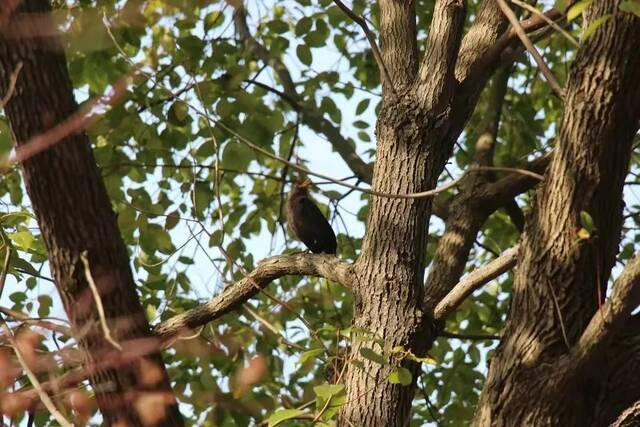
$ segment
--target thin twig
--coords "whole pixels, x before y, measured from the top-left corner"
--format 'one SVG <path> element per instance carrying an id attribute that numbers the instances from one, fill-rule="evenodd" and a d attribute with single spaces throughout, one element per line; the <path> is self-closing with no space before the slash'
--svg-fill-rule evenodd
<path id="1" fill-rule="evenodd" d="M 23 66 L 23 62 L 19 62 L 16 66 L 15 70 L 10 74 L 9 85 L 7 91 L 0 102 L 0 109 L 3 109 L 12 97 L 15 91 L 15 86 L 21 70 Z"/>
<path id="2" fill-rule="evenodd" d="M 509 0 L 514 4 L 526 10 L 539 17 L 555 30 L 560 33 L 575 46 L 579 48 L 579 43 L 564 29 L 553 20 L 546 15 L 538 9 L 522 1 L 518 0 Z"/>
<path id="3" fill-rule="evenodd" d="M 340 0 L 333 0 L 334 3 L 350 18 L 361 27 L 368 41 L 371 46 L 374 57 L 378 65 L 382 79 L 386 83 L 393 94 L 397 97 L 397 93 L 385 65 L 374 35 L 369 28 L 365 19 L 355 13 Z"/>
<path id="4" fill-rule="evenodd" d="M 86 251 L 81 254 L 81 259 L 84 266 L 85 274 L 86 279 L 93 295 L 103 331 L 106 340 L 114 346 L 118 350 L 122 351 L 121 345 L 115 341 L 111 334 L 109 327 L 108 327 L 103 305 L 96 285 L 91 274 L 89 262 L 87 258 L 87 253 Z"/>
<path id="5" fill-rule="evenodd" d="M 502 338 L 498 335 L 473 334 L 468 334 L 454 333 L 445 331 L 439 332 L 439 336 L 447 338 L 451 338 L 465 340 L 499 340 Z"/>
<path id="6" fill-rule="evenodd" d="M 0 297 L 1 297 L 4 287 L 6 280 L 7 275 L 9 268 L 10 261 L 12 253 L 12 249 L 7 245 L 5 249 L 5 260 L 4 260 L 2 272 L 0 274 Z"/>
<path id="7" fill-rule="evenodd" d="M 495 0 L 503 13 L 508 20 L 523 44 L 533 57 L 535 61 L 551 87 L 554 93 L 561 99 L 563 99 L 563 91 L 557 80 L 544 61 L 542 57 L 526 34 L 517 17 L 504 0 Z"/>
<path id="8" fill-rule="evenodd" d="M 511 172 L 523 175 L 532 177 L 541 181 L 544 179 L 544 176 L 526 169 L 518 168 L 507 167 L 491 166 L 475 166 L 475 169 L 480 170 L 494 171 L 498 171 Z"/>

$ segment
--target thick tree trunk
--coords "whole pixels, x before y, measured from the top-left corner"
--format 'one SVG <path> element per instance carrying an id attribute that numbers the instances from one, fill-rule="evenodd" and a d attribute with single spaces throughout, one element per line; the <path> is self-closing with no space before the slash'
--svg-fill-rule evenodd
<path id="1" fill-rule="evenodd" d="M 617 252 L 622 221 L 622 189 L 629 162 L 632 139 L 637 130 L 640 117 L 640 54 L 637 48 L 640 43 L 640 18 L 618 11 L 618 0 L 592 2 L 586 14 L 588 23 L 606 14 L 614 14 L 579 49 L 571 69 L 567 86 L 565 111 L 554 155 L 525 228 L 509 317 L 503 333 L 504 339 L 491 362 L 488 379 L 479 404 L 475 420 L 477 426 L 561 425 L 566 426 L 593 425 L 595 404 L 601 388 L 601 369 L 583 370 L 570 365 L 571 350 L 598 308 Z M 584 211 L 592 217 L 596 228 L 588 240 L 580 240 L 577 233 L 583 226 Z"/>
<path id="2" fill-rule="evenodd" d="M 89 363 L 100 361 L 108 354 L 114 357 L 114 346 L 105 339 L 92 295 L 88 286 L 82 254 L 86 252 L 91 276 L 99 291 L 109 328 L 114 339 L 119 342 L 150 337 L 150 329 L 137 296 L 126 248 L 120 236 L 116 219 L 85 133 L 81 132 L 67 138 L 52 148 L 25 161 L 22 165 L 24 181 L 47 248 L 51 270 L 68 316 L 75 331 L 81 331 L 88 323 L 94 326 L 80 339 Z M 11 74 L 22 64 L 14 92 L 5 109 L 19 147 L 34 136 L 51 129 L 77 111 L 64 53 L 56 38 L 49 35 L 41 37 L 42 21 L 50 11 L 47 1 L 41 0 L 23 0 L 8 22 L 2 26 L 0 37 L 0 88 L 3 98 L 7 92 Z M 142 418 L 151 415 L 158 418 L 152 425 L 183 425 L 157 346 L 153 348 L 145 359 L 128 355 L 131 361 L 115 369 L 97 369 L 90 377 L 106 426 L 119 421 L 131 425 L 143 425 Z M 158 373 L 151 381 L 142 382 L 141 369 Z"/>
<path id="3" fill-rule="evenodd" d="M 353 341 L 351 358 L 360 364 L 349 363 L 346 374 L 347 402 L 341 413 L 341 423 L 345 425 L 382 426 L 404 426 L 407 422 L 415 390 L 416 378 L 420 370 L 419 364 L 407 360 L 395 361 L 392 356 L 389 365 L 382 365 L 361 356 L 360 350 L 366 348 L 388 355 L 391 349 L 400 346 L 419 355 L 423 353 L 429 337 L 431 323 L 423 310 L 423 290 L 427 229 L 431 208 L 431 199 L 399 199 L 373 197 L 361 254 L 356 264 L 359 285 L 354 289 L 355 305 L 354 327 L 370 332 L 377 341 Z M 384 59 L 397 95 L 385 83 L 385 99 L 376 125 L 377 153 L 372 186 L 376 191 L 392 194 L 405 194 L 419 192 L 434 188 L 454 143 L 446 141 L 450 105 L 455 89 L 454 69 L 460 42 L 465 14 L 464 3 L 454 0 L 439 2 L 436 6 L 428 43 L 430 50 L 418 70 L 415 45 L 415 14 L 413 2 L 381 1 L 381 25 Z M 409 386 L 389 383 L 388 376 L 395 365 L 402 365 L 412 373 L 414 379 Z"/>

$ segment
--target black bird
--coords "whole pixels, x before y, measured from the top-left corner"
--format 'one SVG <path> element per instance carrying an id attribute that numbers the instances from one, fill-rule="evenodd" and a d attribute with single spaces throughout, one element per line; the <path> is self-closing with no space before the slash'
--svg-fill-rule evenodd
<path id="1" fill-rule="evenodd" d="M 296 183 L 288 198 L 287 217 L 289 223 L 294 233 L 305 245 L 311 252 L 315 253 L 336 254 L 337 244 L 335 234 L 329 223 L 320 210 L 309 197 L 308 188 L 312 182 L 306 179 L 301 183 Z"/>

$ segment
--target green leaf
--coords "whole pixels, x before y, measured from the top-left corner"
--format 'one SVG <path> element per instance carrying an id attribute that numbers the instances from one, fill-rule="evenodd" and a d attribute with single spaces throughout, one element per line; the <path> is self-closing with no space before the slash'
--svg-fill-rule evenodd
<path id="1" fill-rule="evenodd" d="M 333 396 L 337 395 L 345 391 L 345 386 L 342 384 L 322 384 L 314 387 L 314 391 L 317 396 L 327 400 Z"/>
<path id="2" fill-rule="evenodd" d="M 370 99 L 366 98 L 366 99 L 361 100 L 357 105 L 355 113 L 357 115 L 359 115 L 365 112 L 368 107 L 370 103 Z"/>
<path id="3" fill-rule="evenodd" d="M 272 427 L 276 426 L 280 424 L 284 421 L 292 419 L 298 417 L 304 413 L 304 411 L 297 409 L 285 409 L 276 412 L 269 416 L 266 420 L 268 427 Z"/>
<path id="4" fill-rule="evenodd" d="M 311 29 L 313 22 L 310 18 L 306 17 L 302 17 L 296 24 L 295 31 L 296 36 L 299 37 L 305 34 Z"/>
<path id="5" fill-rule="evenodd" d="M 586 40 L 587 39 L 599 28 L 608 20 L 614 15 L 608 14 L 600 17 L 591 22 L 585 30 L 583 31 L 582 36 L 582 40 Z"/>
<path id="6" fill-rule="evenodd" d="M 316 358 L 321 355 L 326 351 L 322 348 L 316 348 L 318 349 L 314 349 L 306 351 L 302 353 L 299 359 L 299 364 L 302 365 L 306 362 L 312 359 Z"/>
<path id="7" fill-rule="evenodd" d="M 181 126 L 187 123 L 188 113 L 188 106 L 184 102 L 180 101 L 175 101 L 172 105 L 169 110 L 168 117 L 169 122 L 176 125 Z"/>
<path id="8" fill-rule="evenodd" d="M 593 218 L 591 216 L 587 211 L 581 211 L 580 214 L 580 220 L 582 227 L 588 231 L 590 233 L 592 233 L 596 228 L 594 224 Z"/>
<path id="9" fill-rule="evenodd" d="M 52 299 L 49 295 L 43 294 L 42 294 L 38 296 L 38 301 L 39 305 L 38 310 L 38 316 L 42 318 L 50 315 L 51 308 L 53 303 Z"/>
<path id="10" fill-rule="evenodd" d="M 567 13 L 567 21 L 571 21 L 575 19 L 582 14 L 584 10 L 588 7 L 593 0 L 581 0 L 576 3 L 572 6 L 569 9 Z"/>
<path id="11" fill-rule="evenodd" d="M 242 171 L 247 168 L 254 157 L 253 151 L 244 144 L 237 142 L 229 142 L 225 147 L 222 157 L 222 162 L 224 167 L 230 169 Z"/>
<path id="12" fill-rule="evenodd" d="M 297 56 L 304 65 L 310 66 L 313 60 L 312 54 L 310 49 L 309 48 L 306 44 L 301 44 L 297 46 L 296 51 Z"/>
<path id="13" fill-rule="evenodd" d="M 25 251 L 31 249 L 35 241 L 35 238 L 32 233 L 28 230 L 24 230 L 13 233 L 8 233 L 8 236 L 17 247 Z"/>
<path id="14" fill-rule="evenodd" d="M 386 358 L 369 348 L 363 347 L 364 348 L 360 348 L 359 352 L 364 358 L 379 364 L 382 365 L 386 365 L 388 362 Z"/>
<path id="15" fill-rule="evenodd" d="M 392 370 L 388 377 L 389 382 L 393 384 L 400 384 L 406 386 L 411 384 L 412 380 L 412 376 L 411 372 L 407 369 L 403 367 L 397 367 Z"/>
<path id="16" fill-rule="evenodd" d="M 218 27 L 224 23 L 224 14 L 220 11 L 212 11 L 206 15 L 204 21 L 204 25 L 205 31 L 209 31 L 210 29 Z"/>
<path id="17" fill-rule="evenodd" d="M 619 10 L 630 13 L 634 14 L 639 17 L 640 17 L 640 1 L 638 0 L 628 0 L 621 2 L 619 6 Z"/>

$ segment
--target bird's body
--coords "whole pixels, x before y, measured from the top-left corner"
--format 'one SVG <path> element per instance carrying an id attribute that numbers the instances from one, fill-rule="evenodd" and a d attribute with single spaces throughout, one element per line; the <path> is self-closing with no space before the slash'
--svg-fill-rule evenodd
<path id="1" fill-rule="evenodd" d="M 332 228 L 320 210 L 309 197 L 307 188 L 310 183 L 307 181 L 304 183 L 295 185 L 293 190 L 289 196 L 287 208 L 287 219 L 294 233 L 305 245 L 311 252 L 316 253 L 335 254 L 337 247 L 336 237 Z"/>

